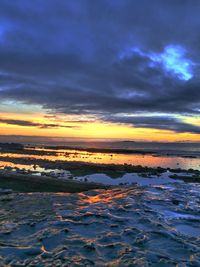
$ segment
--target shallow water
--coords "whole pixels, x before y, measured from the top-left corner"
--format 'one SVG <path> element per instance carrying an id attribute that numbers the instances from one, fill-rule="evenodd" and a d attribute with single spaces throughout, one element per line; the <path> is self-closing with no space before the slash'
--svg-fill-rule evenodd
<path id="1" fill-rule="evenodd" d="M 16 266 L 16 264 L 27 266 L 153 266 L 182 266 L 200 266 L 200 185 L 196 184 L 174 183 L 163 185 L 151 185 L 143 187 L 137 186 L 118 188 L 114 188 L 110 190 L 98 190 L 75 194 L 60 194 L 38 193 L 1 195 L 0 200 L 1 205 L 0 222 L 0 256 L 2 266 Z"/>
<path id="2" fill-rule="evenodd" d="M 174 173 L 167 171 L 161 174 L 161 176 L 157 176 L 143 177 L 143 174 L 133 173 L 126 173 L 120 177 L 114 178 L 102 173 L 98 173 L 84 176 L 74 177 L 74 179 L 76 179 L 80 181 L 84 181 L 97 183 L 101 183 L 105 185 L 114 185 L 112 186 L 121 185 L 128 185 L 137 184 L 142 186 L 160 184 L 176 183 L 180 183 L 183 181 L 179 180 L 176 180 L 169 177 Z M 192 175 L 188 173 L 179 173 L 178 172 L 177 177 L 183 175 L 190 177 Z"/>
<path id="3" fill-rule="evenodd" d="M 162 155 L 158 156 L 147 154 L 142 155 L 140 154 L 126 154 L 104 153 L 90 153 L 85 151 L 71 150 L 54 150 L 55 155 L 42 155 L 26 154 L 4 153 L 0 152 L 0 164 L 1 166 L 5 165 L 5 157 L 7 157 L 7 162 L 9 162 L 9 159 L 16 158 L 37 159 L 54 161 L 58 160 L 65 161 L 73 161 L 94 163 L 103 164 L 124 164 L 124 163 L 128 164 L 145 166 L 150 167 L 159 167 L 176 169 L 177 168 L 185 169 L 186 170 L 191 168 L 193 169 L 200 170 L 200 157 L 194 158 L 178 156 L 173 155 L 167 156 Z M 41 149 L 33 149 L 39 151 L 43 150 L 44 151 L 51 151 L 53 150 Z M 14 166 L 17 167 L 17 165 Z"/>

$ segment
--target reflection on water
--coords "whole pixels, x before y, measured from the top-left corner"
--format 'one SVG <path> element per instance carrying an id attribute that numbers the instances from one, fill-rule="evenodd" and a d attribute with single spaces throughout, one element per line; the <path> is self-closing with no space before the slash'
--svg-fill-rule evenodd
<path id="1" fill-rule="evenodd" d="M 8 167 L 12 169 L 16 168 L 28 170 L 31 168 L 31 165 L 19 164 L 11 163 L 13 162 L 0 161 L 0 169 L 3 169 Z"/>
<path id="2" fill-rule="evenodd" d="M 6 160 L 2 158 L 8 157 L 13 158 L 29 158 L 47 160 L 54 161 L 58 160 L 65 161 L 76 161 L 93 163 L 108 164 L 122 164 L 127 163 L 125 164 L 139 165 L 151 167 L 158 167 L 158 166 L 166 168 L 178 168 L 187 169 L 191 168 L 200 170 L 200 158 L 187 158 L 175 156 L 157 156 L 146 154 L 147 155 L 135 154 L 119 154 L 111 153 L 113 154 L 107 153 L 92 153 L 84 151 L 74 150 L 56 150 L 40 149 L 38 148 L 33 150 L 40 152 L 40 151 L 53 152 L 53 155 L 42 155 L 26 154 L 4 153 L 0 153 L 0 159 Z"/>
<path id="3" fill-rule="evenodd" d="M 41 167 L 38 165 L 30 165 L 11 163 L 13 162 L 0 161 L 0 170 L 4 171 L 5 169 L 7 173 L 7 170 L 14 172 L 25 174 L 37 175 L 38 176 L 45 175 L 62 179 L 68 179 L 72 176 L 70 172 L 65 170 L 53 169 L 48 168 L 48 169 Z"/>

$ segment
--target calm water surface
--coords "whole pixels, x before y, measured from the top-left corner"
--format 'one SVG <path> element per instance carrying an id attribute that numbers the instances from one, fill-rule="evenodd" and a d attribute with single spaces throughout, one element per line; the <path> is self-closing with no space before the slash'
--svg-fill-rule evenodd
<path id="1" fill-rule="evenodd" d="M 157 156 L 149 154 L 144 155 L 138 154 L 126 154 L 104 153 L 92 153 L 84 151 L 74 150 L 65 149 L 55 150 L 36 148 L 31 150 L 39 151 L 54 152 L 56 153 L 53 155 L 44 155 L 24 154 L 4 153 L 0 153 L 0 166 L 4 166 L 5 162 L 5 157 L 9 158 L 25 158 L 44 159 L 52 161 L 60 160 L 65 161 L 73 161 L 82 162 L 110 164 L 125 164 L 123 163 L 129 164 L 146 166 L 151 167 L 177 168 L 188 169 L 192 168 L 195 169 L 200 170 L 200 157 L 194 158 L 185 157 L 177 156 L 171 155 L 173 156 L 167 156 L 163 155 Z M 6 163 L 7 166 L 10 163 Z M 13 168 L 13 162 L 12 165 Z"/>

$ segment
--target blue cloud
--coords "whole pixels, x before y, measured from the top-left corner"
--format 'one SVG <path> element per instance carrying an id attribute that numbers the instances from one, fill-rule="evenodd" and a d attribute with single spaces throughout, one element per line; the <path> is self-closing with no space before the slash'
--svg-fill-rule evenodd
<path id="1" fill-rule="evenodd" d="M 192 61 L 188 59 L 185 57 L 186 51 L 183 47 L 176 45 L 177 46 L 171 45 L 165 47 L 164 52 L 159 54 L 151 54 L 150 57 L 153 62 L 162 64 L 162 65 L 166 71 L 173 74 L 178 77 L 178 78 L 186 81 L 191 79 L 193 77 L 192 70 L 192 65 L 193 65 Z"/>
<path id="2" fill-rule="evenodd" d="M 136 55 L 150 60 L 150 62 L 149 66 L 153 68 L 156 67 L 161 66 L 166 72 L 175 76 L 182 80 L 188 81 L 189 80 L 193 77 L 192 68 L 194 64 L 191 60 L 185 57 L 186 53 L 186 51 L 182 46 L 178 45 L 169 45 L 164 48 L 164 51 L 161 53 L 150 53 L 142 50 L 136 47 L 130 47 L 127 49 L 120 52 L 119 56 L 119 60 L 130 59 L 134 57 Z"/>

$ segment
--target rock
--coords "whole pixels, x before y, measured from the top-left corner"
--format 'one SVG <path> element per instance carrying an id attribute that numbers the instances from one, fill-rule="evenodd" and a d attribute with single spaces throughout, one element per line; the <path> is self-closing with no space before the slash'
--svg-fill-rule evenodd
<path id="1" fill-rule="evenodd" d="M 0 188 L 0 194 L 9 194 L 13 193 L 13 190 L 11 189 L 4 189 Z"/>

